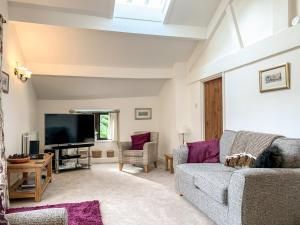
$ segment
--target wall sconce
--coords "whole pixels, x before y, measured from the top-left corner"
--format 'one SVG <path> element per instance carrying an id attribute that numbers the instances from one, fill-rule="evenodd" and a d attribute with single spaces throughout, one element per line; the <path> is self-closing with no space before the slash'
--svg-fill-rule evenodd
<path id="1" fill-rule="evenodd" d="M 31 78 L 32 72 L 26 68 L 22 66 L 18 66 L 18 62 L 17 65 L 14 71 L 14 73 L 22 82 L 26 82 L 27 80 Z"/>

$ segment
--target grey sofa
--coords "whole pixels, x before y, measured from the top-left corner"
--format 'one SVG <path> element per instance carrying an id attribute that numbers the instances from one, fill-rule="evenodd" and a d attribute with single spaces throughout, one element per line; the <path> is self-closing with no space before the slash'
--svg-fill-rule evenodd
<path id="1" fill-rule="evenodd" d="M 187 164 L 188 149 L 183 147 L 174 151 L 174 161 L 176 190 L 187 199 L 219 225 L 300 225 L 300 139 L 277 138 L 272 145 L 277 145 L 283 150 L 284 162 L 283 168 L 277 169 L 257 168 L 237 169 L 224 166 L 225 157 L 229 152 L 235 138 L 236 132 L 232 131 L 225 131 L 220 141 L 220 163 Z"/>
<path id="2" fill-rule="evenodd" d="M 44 209 L 25 212 L 23 212 L 7 214 L 5 216 L 8 221 L 10 225 L 63 225 L 67 225 L 68 223 L 68 217 L 67 210 L 64 208 L 54 208 L 50 209 Z"/>
<path id="3" fill-rule="evenodd" d="M 119 145 L 119 170 L 122 171 L 123 167 L 124 164 L 128 164 L 143 165 L 145 173 L 148 173 L 150 165 L 153 163 L 153 164 L 155 168 L 157 167 L 158 153 L 158 149 L 159 133 L 157 132 L 150 132 L 151 137 L 150 138 L 150 142 L 144 144 L 143 150 L 131 150 L 132 144 L 131 142 L 120 142 Z M 146 133 L 145 131 L 142 131 L 138 132 L 133 133 L 135 134 L 141 134 Z"/>

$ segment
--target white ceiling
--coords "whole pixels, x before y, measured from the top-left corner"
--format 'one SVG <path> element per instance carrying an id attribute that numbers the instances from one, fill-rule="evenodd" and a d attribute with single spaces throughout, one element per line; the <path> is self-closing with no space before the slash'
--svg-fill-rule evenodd
<path id="1" fill-rule="evenodd" d="M 181 25 L 203 26 L 207 26 L 211 19 L 221 0 L 172 0 L 170 11 L 167 19 L 165 23 Z M 96 16 L 109 18 L 112 17 L 114 8 L 114 0 L 8 0 L 12 3 L 16 3 L 29 4 L 35 6 L 49 7 L 49 9 L 57 10 L 61 10 L 67 12 L 83 14 Z"/>
<path id="2" fill-rule="evenodd" d="M 38 99 L 57 100 L 84 99 L 114 98 L 132 97 L 151 96 L 157 96 L 159 93 L 166 79 L 131 79 L 109 78 L 101 78 L 79 77 L 50 76 L 41 75 L 33 75 L 32 80 Z"/>
<path id="3" fill-rule="evenodd" d="M 153 96 L 158 94 L 165 80 L 173 76 L 172 67 L 177 63 L 187 61 L 196 47 L 201 45 L 207 38 L 207 28 L 221 0 L 172 0 L 164 22 L 159 22 L 113 18 L 114 0 L 9 0 L 9 18 L 15 27 L 26 64 L 37 76 L 33 76 L 32 80 L 39 99 L 72 99 L 107 98 L 146 96 Z"/>
<path id="4" fill-rule="evenodd" d="M 174 4 L 171 10 L 166 22 L 170 24 L 187 25 L 207 27 L 219 4 L 220 4 L 221 0 L 175 0 L 173 4 Z"/>
<path id="5" fill-rule="evenodd" d="M 110 18 L 112 15 L 112 11 L 114 7 L 114 1 L 112 0 L 7 0 L 11 3 L 20 3 L 24 4 L 31 5 L 31 7 L 49 7 L 50 9 L 63 11 L 73 13 L 85 14 L 90 15 Z"/>
<path id="6" fill-rule="evenodd" d="M 185 62 L 192 53 L 198 42 L 194 40 L 179 39 L 154 36 L 137 35 L 124 33 L 109 32 L 83 29 L 67 28 L 42 25 L 25 23 L 16 23 L 16 30 L 18 34 L 21 46 L 26 62 L 30 62 L 52 64 L 81 65 L 121 67 L 136 67 L 165 68 L 172 67 L 175 62 Z"/>

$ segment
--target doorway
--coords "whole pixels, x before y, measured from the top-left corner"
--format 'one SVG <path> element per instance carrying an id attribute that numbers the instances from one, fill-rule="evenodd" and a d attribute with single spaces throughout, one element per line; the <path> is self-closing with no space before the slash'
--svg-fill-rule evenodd
<path id="1" fill-rule="evenodd" d="M 205 108 L 204 112 L 205 120 L 205 140 L 217 139 L 219 140 L 220 139 L 223 132 L 223 108 L 222 85 L 222 77 L 216 79 L 208 81 L 204 83 L 204 103 Z"/>

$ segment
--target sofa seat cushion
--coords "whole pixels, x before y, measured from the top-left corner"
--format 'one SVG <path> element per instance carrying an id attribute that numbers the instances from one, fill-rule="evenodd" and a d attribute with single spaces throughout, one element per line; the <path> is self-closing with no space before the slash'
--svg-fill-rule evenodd
<path id="1" fill-rule="evenodd" d="M 191 175 L 194 175 L 199 172 L 231 172 L 236 170 L 235 168 L 229 167 L 226 166 L 221 163 L 188 163 L 184 164 L 181 164 L 177 166 L 177 169 L 181 170 Z"/>
<path id="2" fill-rule="evenodd" d="M 217 172 L 212 172 L 205 171 L 201 172 L 198 172 L 194 177 L 194 185 L 209 196 L 220 203 L 226 205 L 228 204 L 228 198 L 227 196 L 230 179 L 233 172 L 227 172 L 223 171 Z"/>
<path id="3" fill-rule="evenodd" d="M 123 156 L 128 157 L 143 157 L 143 151 L 141 150 L 124 150 L 123 152 Z"/>

